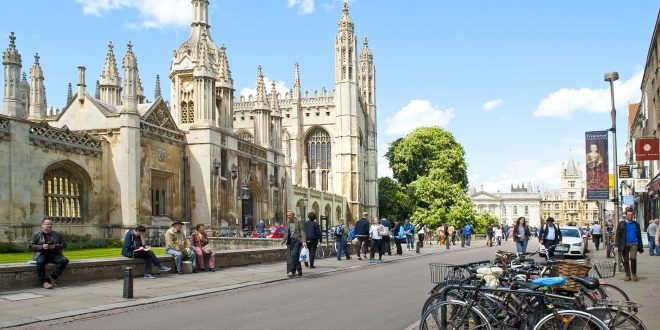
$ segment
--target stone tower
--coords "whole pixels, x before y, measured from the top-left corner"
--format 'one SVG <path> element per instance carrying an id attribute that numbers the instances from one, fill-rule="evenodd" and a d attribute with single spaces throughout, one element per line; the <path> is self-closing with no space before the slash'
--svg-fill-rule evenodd
<path id="1" fill-rule="evenodd" d="M 10 35 L 10 44 L 8 48 L 3 54 L 4 78 L 3 114 L 21 119 L 26 118 L 26 104 L 23 103 L 21 92 L 21 69 L 22 65 L 21 60 L 21 56 L 16 48 L 15 42 L 16 38 L 13 31 Z"/>
<path id="2" fill-rule="evenodd" d="M 108 45 L 108 50 L 105 61 L 103 70 L 99 82 L 99 93 L 100 101 L 116 106 L 120 105 L 121 99 L 121 80 L 118 71 L 115 56 L 113 50 L 114 47 L 111 41 Z"/>
<path id="3" fill-rule="evenodd" d="M 378 185 L 377 166 L 378 162 L 377 155 L 376 92 L 376 72 L 372 53 L 368 46 L 368 40 L 365 36 L 360 56 L 360 72 L 359 77 L 362 94 L 362 99 L 365 103 L 367 116 L 365 122 L 367 138 L 367 144 L 365 182 L 366 180 L 365 205 L 368 212 L 373 215 L 377 214 L 378 206 Z"/>
<path id="4" fill-rule="evenodd" d="M 46 100 L 46 93 L 44 85 L 44 77 L 42 69 L 39 62 L 40 57 L 39 57 L 38 53 L 34 56 L 35 60 L 30 72 L 30 80 L 31 82 L 30 87 L 29 119 L 39 121 L 45 119 L 47 107 Z"/>
<path id="5" fill-rule="evenodd" d="M 258 66 L 258 76 L 256 86 L 256 98 L 253 109 L 254 123 L 254 143 L 265 148 L 270 148 L 271 144 L 271 111 L 266 93 L 266 89 L 261 66 Z"/>

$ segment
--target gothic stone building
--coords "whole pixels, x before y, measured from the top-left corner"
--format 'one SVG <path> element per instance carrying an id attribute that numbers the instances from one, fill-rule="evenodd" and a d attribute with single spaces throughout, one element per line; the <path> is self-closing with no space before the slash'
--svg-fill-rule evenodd
<path id="1" fill-rule="evenodd" d="M 120 237 L 125 230 L 139 223 L 152 228 L 166 228 L 173 219 L 208 224 L 213 228 L 251 228 L 257 219 L 263 218 L 275 223 L 282 223 L 287 209 L 312 210 L 328 217 L 330 224 L 340 217 L 352 219 L 363 210 L 375 215 L 377 207 L 375 69 L 366 38 L 358 58 L 354 27 L 345 4 L 338 26 L 334 94 L 327 91 L 301 94 L 298 64 L 294 68 L 293 91 L 282 95 L 265 87 L 261 66 L 256 75 L 256 96 L 236 101 L 226 48 L 217 46 L 211 38 L 208 20 L 208 0 L 191 0 L 193 15 L 191 36 L 174 51 L 170 72 L 172 102 L 162 100 L 158 76 L 154 101 L 147 104 L 140 78 L 137 59 L 130 43 L 121 63 L 122 74 L 120 78 L 112 44 L 108 48 L 103 70 L 93 95 L 88 91 L 84 67 L 78 67 L 77 94 L 70 89 L 66 106 L 55 114 L 48 112 L 43 72 L 36 54 L 27 80 L 13 32 L 8 49 L 3 53 L 4 93 L 0 127 L 0 204 L 0 227 L 12 229 L 19 239 L 27 239 L 44 216 L 50 216 L 64 232 L 106 237 Z"/>

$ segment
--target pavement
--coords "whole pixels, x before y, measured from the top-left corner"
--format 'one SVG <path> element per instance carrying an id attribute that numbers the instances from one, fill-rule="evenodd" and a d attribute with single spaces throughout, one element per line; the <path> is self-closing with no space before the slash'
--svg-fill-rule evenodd
<path id="1" fill-rule="evenodd" d="M 104 280 L 61 286 L 49 290 L 38 287 L 13 291 L 0 292 L 0 329 L 19 326 L 34 325 L 39 322 L 68 318 L 88 314 L 185 298 L 193 296 L 204 295 L 254 286 L 260 286 L 270 283 L 289 280 L 286 276 L 286 261 L 241 267 L 223 268 L 215 271 L 181 275 L 173 274 L 164 274 L 155 279 L 134 278 L 134 299 L 123 299 L 123 279 Z M 354 255 L 351 260 L 338 261 L 335 257 L 322 259 L 323 267 L 312 269 L 303 267 L 303 277 L 356 269 L 369 266 L 369 261 L 359 261 Z M 422 249 L 420 254 L 404 249 L 403 256 L 392 255 L 384 258 L 384 263 L 448 252 L 444 249 L 434 245 Z M 483 242 L 472 242 L 476 246 L 484 246 Z M 462 249 L 458 246 L 449 252 Z"/>

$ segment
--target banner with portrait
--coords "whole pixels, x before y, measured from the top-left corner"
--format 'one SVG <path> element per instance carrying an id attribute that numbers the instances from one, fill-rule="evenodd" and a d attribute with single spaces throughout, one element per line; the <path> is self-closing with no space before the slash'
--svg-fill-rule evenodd
<path id="1" fill-rule="evenodd" d="M 609 200 L 609 178 L 608 173 L 609 169 L 608 162 L 608 131 L 593 131 L 589 132 L 585 132 L 586 149 L 586 178 L 587 200 Z"/>

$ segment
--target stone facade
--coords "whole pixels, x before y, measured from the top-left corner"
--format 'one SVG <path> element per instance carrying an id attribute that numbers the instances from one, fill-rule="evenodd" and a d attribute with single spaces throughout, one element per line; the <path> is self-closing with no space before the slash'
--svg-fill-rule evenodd
<path id="1" fill-rule="evenodd" d="M 541 196 L 538 189 L 534 190 L 531 185 L 512 187 L 510 192 L 503 192 L 491 193 L 483 191 L 483 188 L 478 192 L 473 189 L 469 193 L 477 212 L 487 212 L 500 219 L 501 224 L 513 225 L 519 217 L 524 216 L 530 226 L 540 226 L 540 206 Z"/>
<path id="2" fill-rule="evenodd" d="M 571 224 L 575 225 L 584 226 L 592 224 L 599 221 L 602 217 L 602 209 L 598 201 L 590 201 L 586 199 L 586 182 L 582 180 L 582 171 L 579 161 L 576 165 L 571 155 L 568 162 L 562 163 L 561 178 L 561 189 L 547 190 L 542 192 L 541 211 L 544 220 L 552 216 L 559 225 L 567 225 Z"/>
<path id="3" fill-rule="evenodd" d="M 161 98 L 158 78 L 154 101 L 147 104 L 140 78 L 137 57 L 130 42 L 119 71 L 111 42 L 93 97 L 87 90 L 85 67 L 78 67 L 77 93 L 70 86 L 67 104 L 60 110 L 47 109 L 44 74 L 36 54 L 28 83 L 25 73 L 21 79 L 22 61 L 12 32 L 8 50 L 3 53 L 4 83 L 3 113 L 0 117 L 0 175 L 0 203 L 9 207 L 0 208 L 0 228 L 13 230 L 19 240 L 27 239 L 45 215 L 52 217 L 58 230 L 77 234 L 88 233 L 98 237 L 121 237 L 125 230 L 139 223 L 152 228 L 167 228 L 173 219 L 206 224 L 214 228 L 251 228 L 258 219 L 267 219 L 272 223 L 283 223 L 286 209 L 296 209 L 298 214 L 312 210 L 327 218 L 330 226 L 340 217 L 350 219 L 363 210 L 377 214 L 375 70 L 365 37 L 359 62 L 353 27 L 346 4 L 338 25 L 335 91 L 301 95 L 299 72 L 296 63 L 293 90 L 285 95 L 266 91 L 262 69 L 258 68 L 256 98 L 234 100 L 234 87 L 225 46 L 218 47 L 211 38 L 208 22 L 208 0 L 191 0 L 193 10 L 192 35 L 174 51 L 170 75 L 172 99 L 170 104 Z"/>

